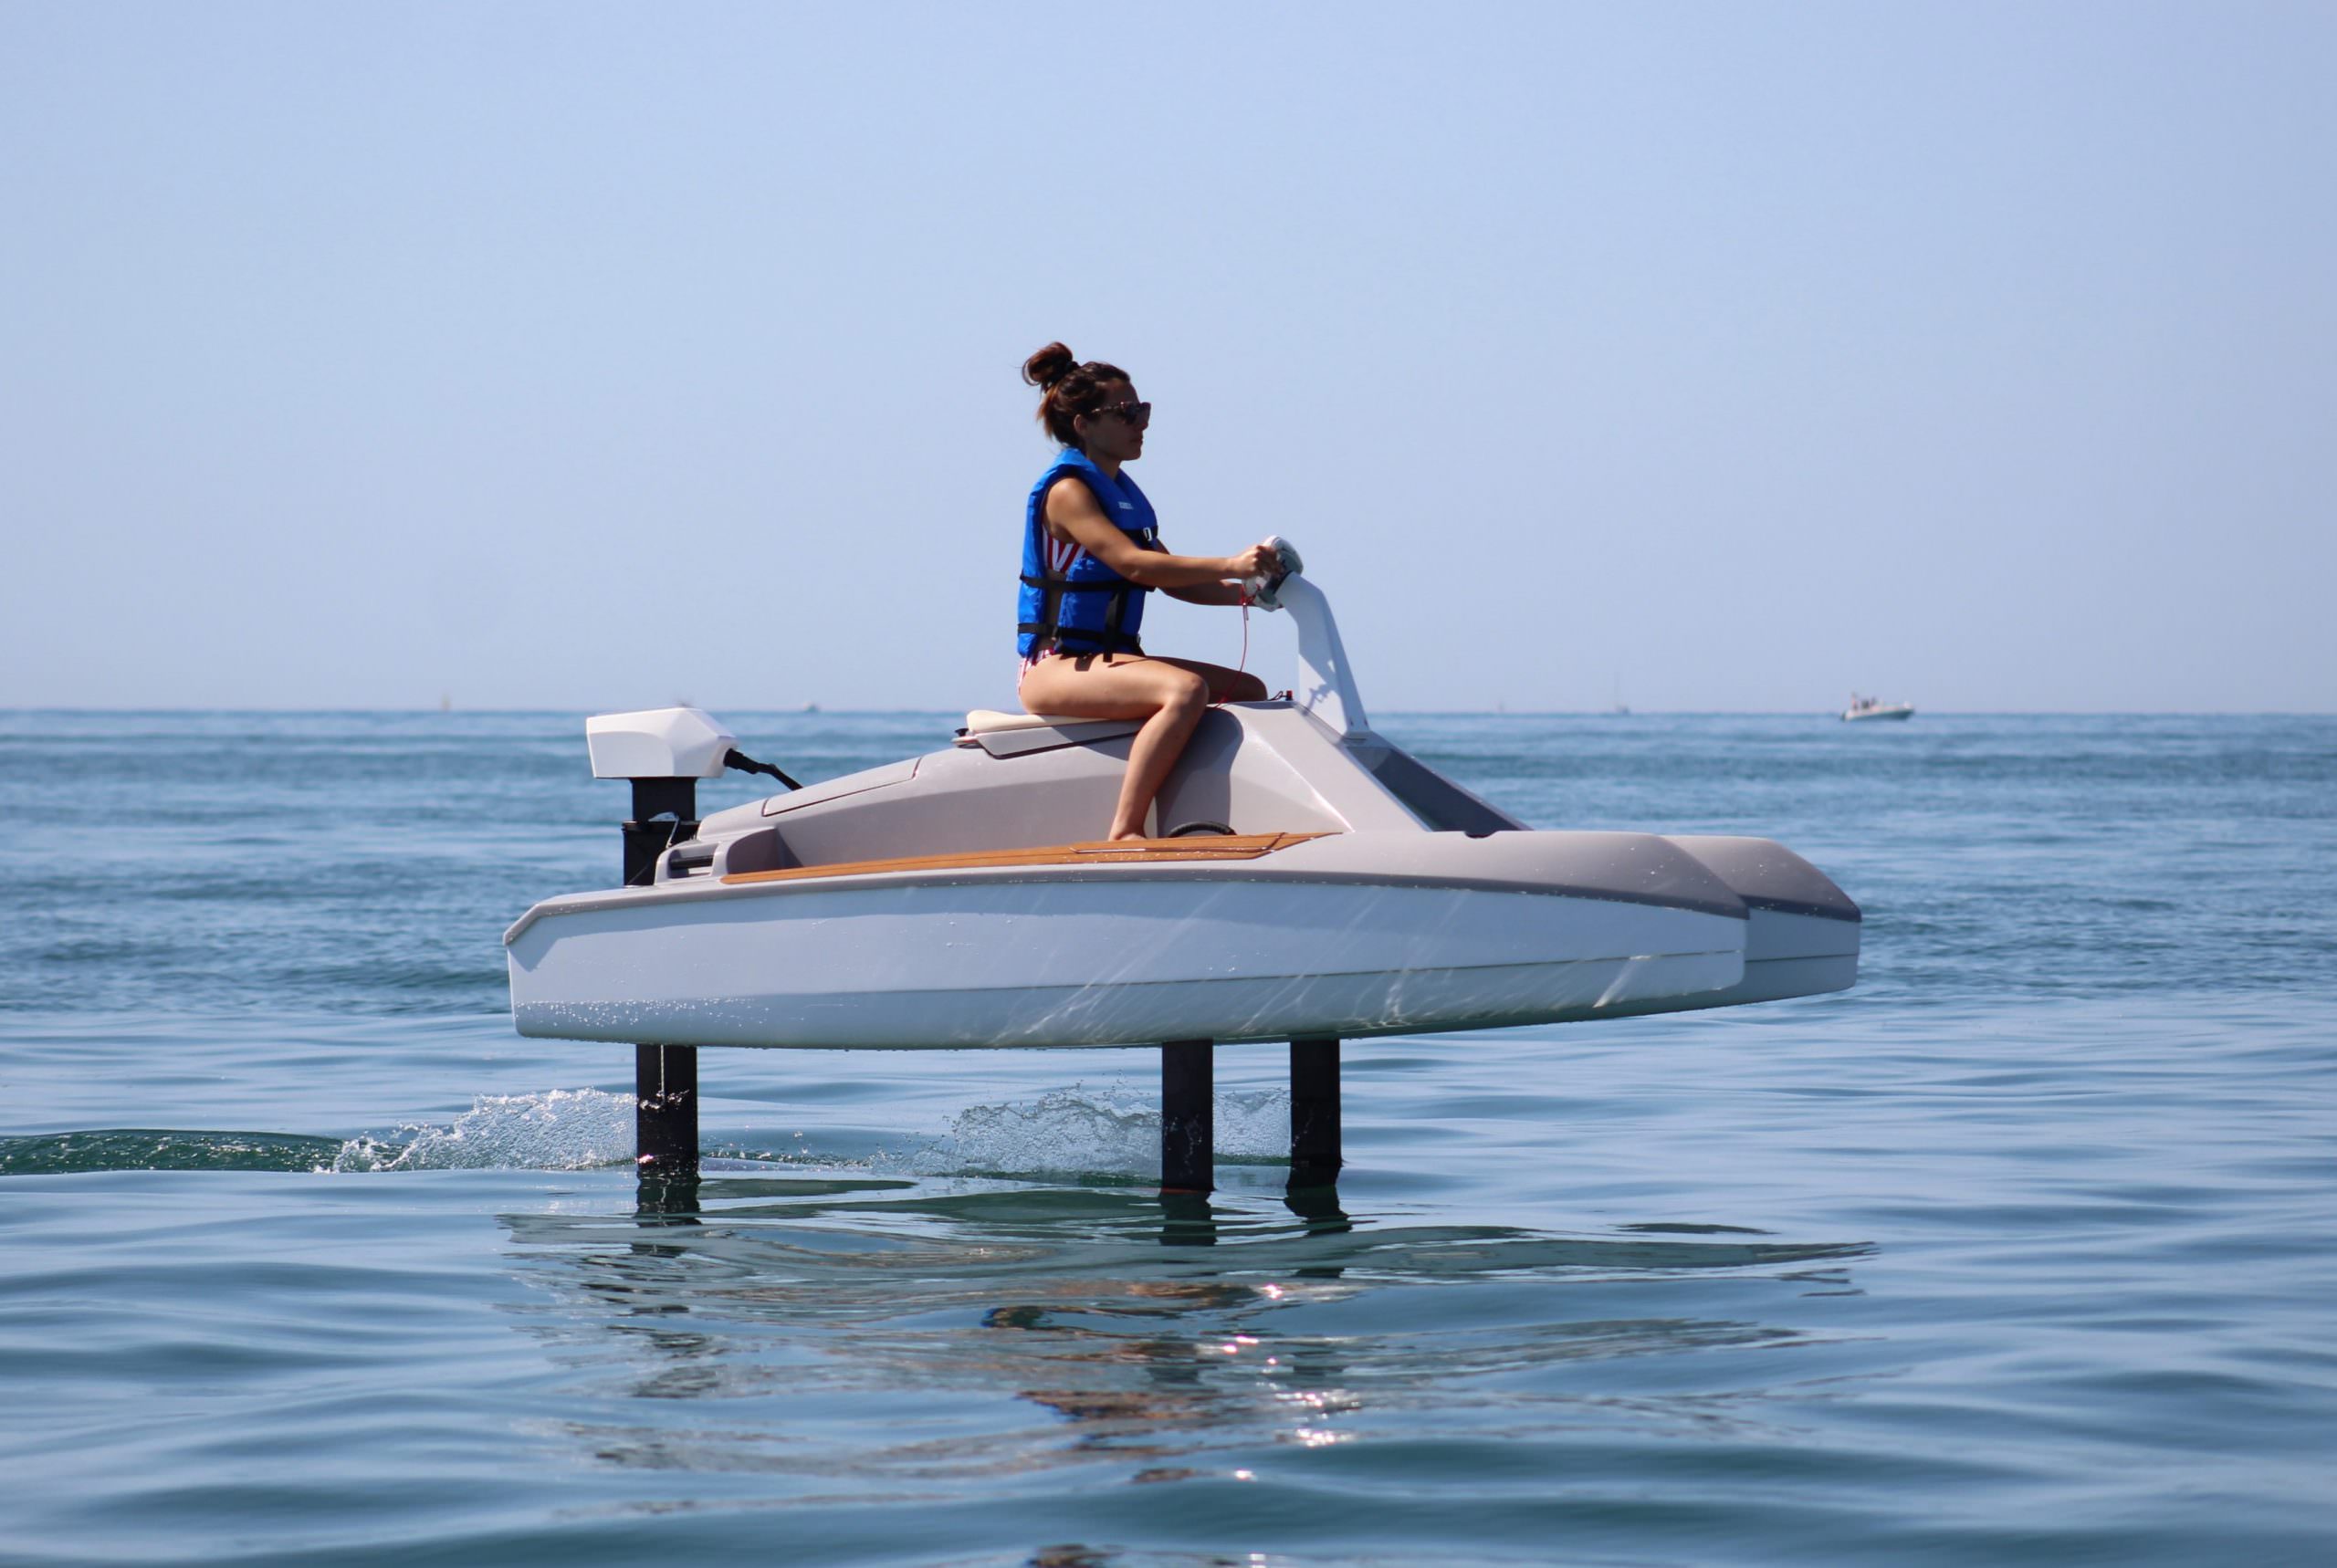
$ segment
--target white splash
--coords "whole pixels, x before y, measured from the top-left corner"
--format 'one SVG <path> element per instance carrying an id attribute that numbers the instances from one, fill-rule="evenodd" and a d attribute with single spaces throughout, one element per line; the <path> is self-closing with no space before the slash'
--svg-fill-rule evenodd
<path id="1" fill-rule="evenodd" d="M 329 1169 L 334 1172 L 375 1172 L 427 1169 L 519 1169 L 574 1170 L 634 1164 L 635 1104 L 632 1096 L 586 1089 L 481 1097 L 450 1126 L 406 1124 L 387 1138 L 362 1135 L 345 1142 Z"/>
<path id="2" fill-rule="evenodd" d="M 1159 1170 L 1161 1114 L 1156 1100 L 1125 1092 L 1074 1086 L 1048 1091 L 1033 1101 L 973 1106 L 957 1114 L 944 1137 L 892 1163 L 914 1175 L 1090 1176 L 1156 1178 Z M 1214 1098 L 1214 1147 L 1220 1162 L 1239 1164 L 1273 1161 L 1287 1155 L 1290 1099 L 1284 1089 L 1221 1093 Z"/>
<path id="3" fill-rule="evenodd" d="M 983 1176 L 1155 1179 L 1159 1170 L 1160 1113 L 1156 1097 L 1076 1084 L 1047 1091 L 1034 1100 L 976 1105 L 959 1113 L 939 1138 L 898 1154 L 853 1155 L 822 1150 L 816 1130 L 785 1149 L 757 1150 L 740 1163 L 888 1171 L 917 1176 Z M 635 1145 L 634 1101 L 630 1095 L 584 1089 L 480 1097 L 450 1125 L 406 1124 L 388 1134 L 351 1137 L 322 1170 L 351 1174 L 447 1169 L 576 1170 L 632 1166 Z M 1273 1163 L 1287 1156 L 1290 1100 L 1285 1089 L 1221 1092 L 1214 1100 L 1215 1152 L 1220 1164 Z"/>

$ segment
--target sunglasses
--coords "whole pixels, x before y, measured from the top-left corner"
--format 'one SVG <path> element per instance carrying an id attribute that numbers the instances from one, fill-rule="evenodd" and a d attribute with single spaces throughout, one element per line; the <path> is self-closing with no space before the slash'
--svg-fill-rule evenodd
<path id="1" fill-rule="evenodd" d="M 1094 411 L 1090 417 L 1099 414 L 1110 414 L 1117 416 L 1134 427 L 1142 428 L 1148 425 L 1152 406 L 1148 402 L 1127 401 L 1104 405 Z"/>

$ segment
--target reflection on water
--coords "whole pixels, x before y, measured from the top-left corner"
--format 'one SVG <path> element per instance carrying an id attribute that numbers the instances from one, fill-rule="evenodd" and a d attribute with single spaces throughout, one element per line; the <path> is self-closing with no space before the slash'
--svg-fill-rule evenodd
<path id="1" fill-rule="evenodd" d="M 1338 1446 L 1369 1422 L 1399 1429 L 1409 1414 L 1495 1422 L 1504 1433 L 1617 1419 L 1701 1431 L 1776 1420 L 1770 1392 L 1651 1394 L 1644 1374 L 1612 1394 L 1582 1370 L 1619 1360 L 1808 1343 L 1802 1333 L 1725 1312 L 1682 1313 L 1682 1299 L 1707 1293 L 1715 1305 L 1847 1288 L 1861 1244 L 1794 1245 L 1724 1227 L 1646 1226 L 1590 1239 L 1347 1215 L 1334 1190 L 1213 1199 L 1110 1188 L 732 1176 L 645 1193 L 634 1212 L 504 1215 L 519 1275 L 542 1294 L 525 1323 L 602 1416 L 564 1427 L 599 1460 L 617 1466 L 769 1474 L 822 1496 L 906 1488 L 914 1496 L 969 1479 L 1111 1459 L 1134 1481 L 1250 1475 L 1243 1455 L 1272 1445 Z M 1798 1369 L 1776 1363 L 1769 1385 L 1788 1390 Z M 669 1401 L 698 1402 L 700 1416 L 676 1420 Z"/>

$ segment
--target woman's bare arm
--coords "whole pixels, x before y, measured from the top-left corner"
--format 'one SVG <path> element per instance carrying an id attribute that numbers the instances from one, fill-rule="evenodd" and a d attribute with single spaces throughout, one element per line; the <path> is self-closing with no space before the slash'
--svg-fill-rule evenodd
<path id="1" fill-rule="evenodd" d="M 1239 584 L 1223 581 L 1162 589 L 1169 596 L 1187 602 L 1211 605 L 1236 605 L 1242 603 L 1244 591 Z"/>
<path id="2" fill-rule="evenodd" d="M 1044 517 L 1051 531 L 1077 544 L 1119 576 L 1142 586 L 1169 590 L 1208 588 L 1231 579 L 1259 574 L 1268 553 L 1263 543 L 1227 558 L 1189 557 L 1145 549 L 1105 516 L 1092 491 L 1080 481 L 1066 476 L 1049 489 Z M 1235 602 L 1237 599 L 1199 601 L 1205 602 Z"/>

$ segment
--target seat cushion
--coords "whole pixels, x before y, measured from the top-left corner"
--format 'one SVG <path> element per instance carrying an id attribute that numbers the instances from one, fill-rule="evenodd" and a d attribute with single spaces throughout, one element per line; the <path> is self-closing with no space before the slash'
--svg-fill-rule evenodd
<path id="1" fill-rule="evenodd" d="M 965 734 L 970 736 L 997 732 L 1047 727 L 1055 727 L 1100 722 L 1093 719 L 1024 714 L 1011 714 L 996 710 L 971 710 L 967 714 Z"/>

